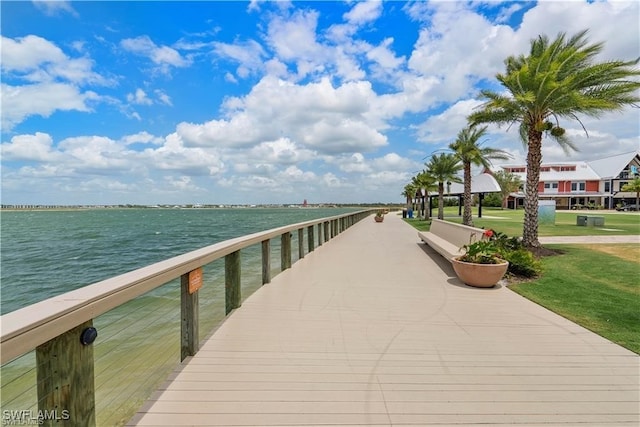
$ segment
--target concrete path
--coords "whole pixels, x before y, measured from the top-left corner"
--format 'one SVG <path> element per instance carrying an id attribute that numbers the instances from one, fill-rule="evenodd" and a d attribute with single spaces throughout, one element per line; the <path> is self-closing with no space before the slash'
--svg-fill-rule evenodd
<path id="1" fill-rule="evenodd" d="M 475 425 L 632 426 L 640 425 L 639 357 L 504 288 L 478 289 L 467 287 L 456 278 L 448 262 L 418 240 L 416 231 L 395 215 L 388 215 L 381 225 L 367 218 L 304 258 L 246 300 L 219 329 L 133 419 L 131 425 L 245 425 L 266 426 L 285 425 L 470 426 Z"/>
<path id="2" fill-rule="evenodd" d="M 613 235 L 593 235 L 589 236 L 547 236 L 539 237 L 540 244 L 606 244 L 631 243 L 640 244 L 640 236 L 636 235 L 621 235 L 617 236 Z"/>

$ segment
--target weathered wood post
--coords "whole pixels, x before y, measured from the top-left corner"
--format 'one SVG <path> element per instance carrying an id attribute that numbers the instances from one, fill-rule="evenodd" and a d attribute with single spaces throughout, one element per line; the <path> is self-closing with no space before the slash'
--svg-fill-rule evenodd
<path id="1" fill-rule="evenodd" d="M 225 256 L 225 302 L 226 314 L 229 314 L 232 310 L 241 306 L 241 261 L 240 252 L 239 250 Z"/>
<path id="2" fill-rule="evenodd" d="M 281 235 L 281 270 L 283 271 L 291 267 L 291 232 L 287 232 Z"/>
<path id="3" fill-rule="evenodd" d="M 95 405 L 94 362 L 93 340 L 98 335 L 91 334 L 93 339 L 87 339 L 86 331 L 95 331 L 92 320 L 89 320 L 37 347 L 36 352 L 37 380 L 38 414 L 43 414 L 42 425 L 49 426 L 59 425 L 72 426 L 96 426 Z"/>
<path id="4" fill-rule="evenodd" d="M 263 285 L 271 282 L 271 267 L 270 244 L 270 239 L 262 241 L 262 283 Z"/>
<path id="5" fill-rule="evenodd" d="M 314 226 L 312 225 L 307 228 L 307 232 L 308 236 L 307 235 L 308 245 L 308 252 L 310 253 L 314 251 L 315 240 L 314 239 Z"/>
<path id="6" fill-rule="evenodd" d="M 304 236 L 303 229 L 301 228 L 297 230 L 298 236 L 298 252 L 299 256 L 298 259 L 302 259 L 305 255 L 304 250 Z"/>
<path id="7" fill-rule="evenodd" d="M 199 349 L 199 303 L 198 290 L 202 285 L 202 268 L 198 268 L 181 276 L 181 362 L 187 357 L 195 355 Z"/>

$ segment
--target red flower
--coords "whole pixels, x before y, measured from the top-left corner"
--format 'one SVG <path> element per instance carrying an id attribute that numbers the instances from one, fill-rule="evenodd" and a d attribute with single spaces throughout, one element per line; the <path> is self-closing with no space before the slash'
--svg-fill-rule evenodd
<path id="1" fill-rule="evenodd" d="M 483 235 L 488 238 L 491 238 L 494 234 L 493 230 L 489 229 L 488 229 L 484 231 Z"/>

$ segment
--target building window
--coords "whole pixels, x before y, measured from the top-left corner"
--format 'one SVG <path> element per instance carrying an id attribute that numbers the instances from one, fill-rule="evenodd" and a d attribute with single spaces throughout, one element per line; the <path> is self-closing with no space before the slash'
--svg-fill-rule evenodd
<path id="1" fill-rule="evenodd" d="M 628 183 L 625 181 L 620 181 L 619 184 L 619 191 L 622 191 L 622 187 L 623 187 Z"/>
<path id="2" fill-rule="evenodd" d="M 559 192 L 558 191 L 558 182 L 545 182 L 544 185 L 544 192 L 555 193 Z"/>
<path id="3" fill-rule="evenodd" d="M 610 181 L 605 181 L 604 184 L 604 192 L 608 193 L 612 190 L 611 189 Z"/>
<path id="4" fill-rule="evenodd" d="M 572 182 L 571 185 L 571 191 L 574 192 L 584 192 L 586 188 L 586 183 L 584 182 Z"/>

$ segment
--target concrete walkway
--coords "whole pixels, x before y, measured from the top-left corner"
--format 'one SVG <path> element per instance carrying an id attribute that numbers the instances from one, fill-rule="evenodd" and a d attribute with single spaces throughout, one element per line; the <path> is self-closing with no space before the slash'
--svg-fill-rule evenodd
<path id="1" fill-rule="evenodd" d="M 380 225 L 367 218 L 307 256 L 247 299 L 200 349 L 133 419 L 130 425 L 247 425 L 264 426 L 287 425 L 408 425 L 433 426 L 469 425 L 637 426 L 640 422 L 639 357 L 502 287 L 476 290 L 460 283 L 448 262 L 418 240 L 416 230 L 391 214 Z"/>

